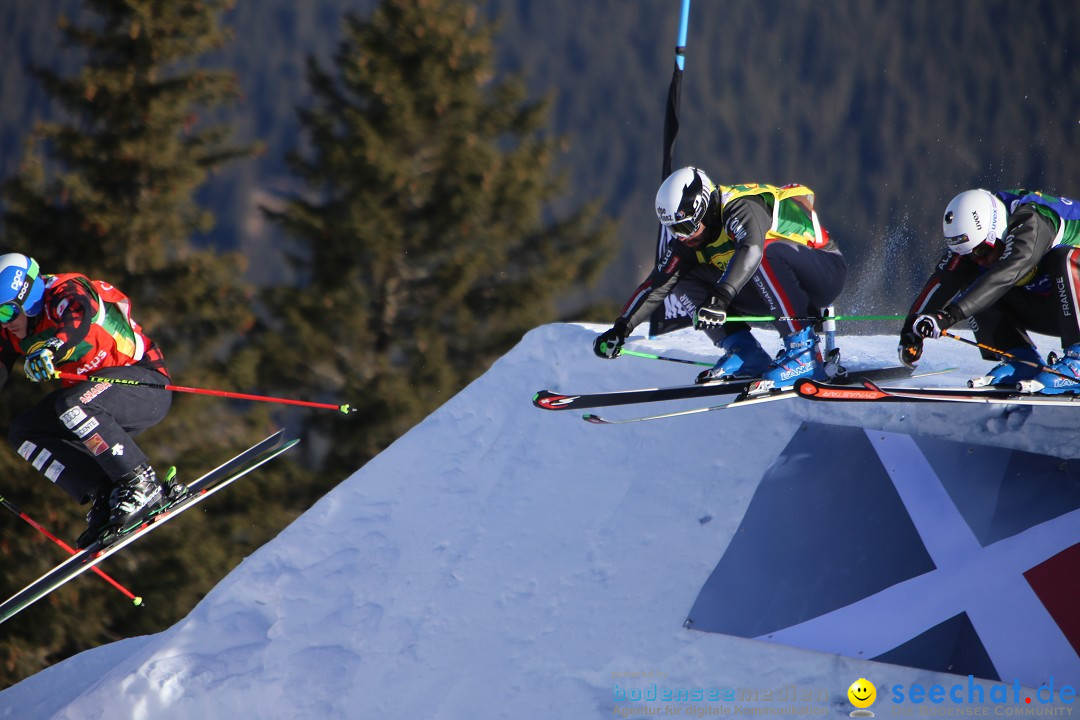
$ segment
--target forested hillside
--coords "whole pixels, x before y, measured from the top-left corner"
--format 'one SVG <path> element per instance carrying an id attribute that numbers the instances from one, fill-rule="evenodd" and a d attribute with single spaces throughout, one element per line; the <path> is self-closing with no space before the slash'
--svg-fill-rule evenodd
<path id="1" fill-rule="evenodd" d="M 127 550 L 112 567 L 149 599 L 139 609 L 92 584 L 72 583 L 4 627 L 0 640 L 0 686 L 84 648 L 170 626 L 239 561 L 487 368 L 529 330 L 556 317 L 564 299 L 595 279 L 611 252 L 612 226 L 593 202 L 554 203 L 566 193 L 554 165 L 561 153 L 549 131 L 549 104 L 530 95 L 520 77 L 498 72 L 493 30 L 484 13 L 451 0 L 383 0 L 372 13 L 342 15 L 348 40 L 308 64 L 306 51 L 296 50 L 295 78 L 311 95 L 281 111 L 299 118 L 272 171 L 259 169 L 261 143 L 235 119 L 238 83 L 227 0 L 85 0 L 61 27 L 79 64 L 37 64 L 33 76 L 56 107 L 47 123 L 35 123 L 15 172 L 1 182 L 0 246 L 38 258 L 45 273 L 81 272 L 126 290 L 134 300 L 132 314 L 160 344 L 176 383 L 203 390 L 201 398 L 179 393 L 167 418 L 138 440 L 161 473 L 176 462 L 183 482 L 277 426 L 304 440 L 295 462 L 282 462 L 237 487 L 177 529 L 208 542 L 180 542 L 163 534 Z M 60 537 L 74 539 L 85 526 L 85 512 L 10 450 L 0 452 L 1 492 Z M 60 551 L 7 512 L 0 555 L 0 597 L 6 597 L 59 560 Z M 0 406 L 0 429 L 54 388 L 26 381 L 16 360 Z M 306 399 L 352 407 L 350 413 L 295 411 L 277 399 Z M 273 403 L 231 402 L 212 396 L 215 388 L 254 393 Z M 225 232 L 234 232 L 237 242 L 206 243 Z M 236 206 L 247 235 L 229 223 Z M 231 205 L 229 189 L 249 196 Z M 274 190 L 240 183 L 246 176 Z"/>
<path id="2" fill-rule="evenodd" d="M 840 302 L 846 311 L 902 312 L 940 250 L 940 214 L 949 198 L 968 186 L 1030 185 L 1078 197 L 1080 184 L 1069 165 L 1080 149 L 1080 87 L 1076 75 L 1080 7 L 1073 3 L 985 1 L 881 3 L 856 0 L 724 0 L 692 2 L 676 164 L 701 164 L 716 182 L 802 182 L 816 189 L 822 217 L 855 266 Z M 624 259 L 652 238 L 652 197 L 658 184 L 663 103 L 672 64 L 678 2 L 553 2 L 498 3 L 506 16 L 504 46 L 509 65 L 530 67 L 537 87 L 558 93 L 556 131 L 573 133 L 572 172 L 582 194 L 603 196 L 624 227 Z M 613 267 L 620 301 L 635 280 L 629 263 Z"/>
<path id="3" fill-rule="evenodd" d="M 957 190 L 975 185 L 1032 185 L 1067 195 L 1080 193 L 1067 164 L 1080 148 L 1080 83 L 1074 82 L 1080 10 L 1074 2 L 975 0 L 869 3 L 858 0 L 699 0 L 692 4 L 676 163 L 699 163 L 718 181 L 804 182 L 817 190 L 823 220 L 850 255 L 855 271 L 841 300 L 846 310 L 892 312 L 904 304 L 937 253 L 936 228 L 941 207 Z M 678 4 L 665 0 L 544 0 L 502 0 L 481 5 L 502 22 L 496 39 L 503 69 L 526 71 L 533 92 L 552 96 L 551 131 L 566 137 L 565 169 L 575 198 L 599 198 L 621 223 L 622 248 L 601 287 L 604 295 L 620 303 L 648 262 L 654 231 L 652 197 L 659 180 L 663 104 L 672 67 Z M 238 3 L 228 19 L 238 36 L 213 62 L 237 71 L 246 99 L 227 116 L 242 140 L 258 138 L 267 144 L 263 157 L 224 170 L 201 194 L 219 218 L 210 240 L 222 247 L 243 249 L 258 259 L 252 272 L 256 279 L 280 278 L 285 268 L 274 262 L 281 232 L 267 225 L 255 208 L 294 186 L 282 158 L 299 137 L 294 107 L 306 99 L 302 64 L 309 53 L 326 58 L 341 39 L 342 11 L 370 12 L 372 0 L 269 1 Z M 29 58 L 39 63 L 65 63 L 53 24 L 60 9 L 79 8 L 77 0 L 17 0 L 0 7 L 3 104 L 0 108 L 0 174 L 11 174 L 28 124 L 53 110 L 22 67 Z"/>

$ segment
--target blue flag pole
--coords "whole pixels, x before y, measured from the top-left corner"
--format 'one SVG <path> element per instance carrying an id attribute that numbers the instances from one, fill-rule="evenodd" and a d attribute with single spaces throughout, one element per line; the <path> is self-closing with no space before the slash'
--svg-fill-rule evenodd
<path id="1" fill-rule="evenodd" d="M 669 176 L 673 171 L 673 154 L 679 128 L 679 111 L 682 76 L 684 71 L 690 4 L 690 0 L 682 0 L 679 24 L 675 49 L 675 63 L 668 94 L 664 125 L 663 151 L 661 181 Z M 690 318 L 675 307 L 669 308 L 669 301 L 674 302 L 674 298 L 669 298 L 650 316 L 649 335 L 653 337 L 685 326 L 690 323 Z M 656 253 L 657 259 L 661 258 L 666 247 L 666 234 L 662 226 L 658 230 Z"/>
<path id="2" fill-rule="evenodd" d="M 687 34 L 690 0 L 683 0 L 681 7 L 680 21 L 675 52 L 676 54 L 676 64 L 679 71 L 684 71 L 685 49 L 687 38 Z"/>
<path id="3" fill-rule="evenodd" d="M 685 58 L 690 0 L 682 0 L 680 18 L 675 50 L 675 64 L 668 95 L 664 129 L 664 148 L 661 180 L 665 179 L 673 172 L 672 168 L 674 148 L 679 128 L 679 112 L 682 76 L 685 68 Z"/>

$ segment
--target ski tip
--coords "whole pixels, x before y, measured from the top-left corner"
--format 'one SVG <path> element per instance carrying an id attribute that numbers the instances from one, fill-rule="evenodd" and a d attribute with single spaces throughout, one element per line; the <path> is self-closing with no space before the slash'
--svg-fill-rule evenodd
<path id="1" fill-rule="evenodd" d="M 547 390 L 541 390 L 534 394 L 532 401 L 534 406 L 541 409 L 550 410 L 562 410 L 574 402 L 579 396 L 569 396 L 552 392 Z"/>

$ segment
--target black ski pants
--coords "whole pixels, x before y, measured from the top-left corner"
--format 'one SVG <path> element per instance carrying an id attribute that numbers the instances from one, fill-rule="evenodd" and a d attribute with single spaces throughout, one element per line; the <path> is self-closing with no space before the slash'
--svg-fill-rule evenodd
<path id="1" fill-rule="evenodd" d="M 14 419 L 9 434 L 9 442 L 22 457 L 79 503 L 87 502 L 99 487 L 113 484 L 149 460 L 132 437 L 161 421 L 167 414 L 171 404 L 171 391 L 121 383 L 84 382 L 52 392 L 31 408 Z M 168 378 L 155 370 L 138 365 L 99 369 L 94 375 L 162 385 L 168 383 Z"/>
<path id="2" fill-rule="evenodd" d="M 1063 349 L 1080 343 L 1080 307 L 1080 247 L 1060 246 L 1054 248 L 1040 261 L 1035 278 L 1028 285 L 1011 289 L 994 305 L 975 314 L 969 321 L 978 341 L 1000 350 L 1009 351 L 1035 344 L 1027 332 L 1060 337 Z M 997 355 L 982 350 L 983 359 L 992 360 L 999 359 Z"/>
<path id="3" fill-rule="evenodd" d="M 729 315 L 743 315 L 783 317 L 818 317 L 822 308 L 832 304 L 843 290 L 847 272 L 846 260 L 839 252 L 812 249 L 802 244 L 777 239 L 766 244 L 761 265 L 733 299 L 728 309 Z M 723 272 L 712 265 L 703 265 L 695 268 L 679 281 L 676 292 L 683 307 L 698 308 L 707 302 Z M 749 324 L 732 322 L 705 332 L 717 344 L 727 335 L 749 328 Z M 782 338 L 801 329 L 808 323 L 791 320 L 773 322 L 774 327 Z"/>

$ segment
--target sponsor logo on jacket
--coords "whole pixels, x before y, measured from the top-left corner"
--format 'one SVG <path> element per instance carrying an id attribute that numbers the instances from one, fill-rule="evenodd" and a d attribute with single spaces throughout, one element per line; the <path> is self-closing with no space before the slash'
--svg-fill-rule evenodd
<path id="1" fill-rule="evenodd" d="M 100 350 L 94 358 L 84 364 L 77 367 L 76 371 L 80 374 L 85 374 L 97 368 L 107 356 L 107 352 L 104 350 Z"/>

